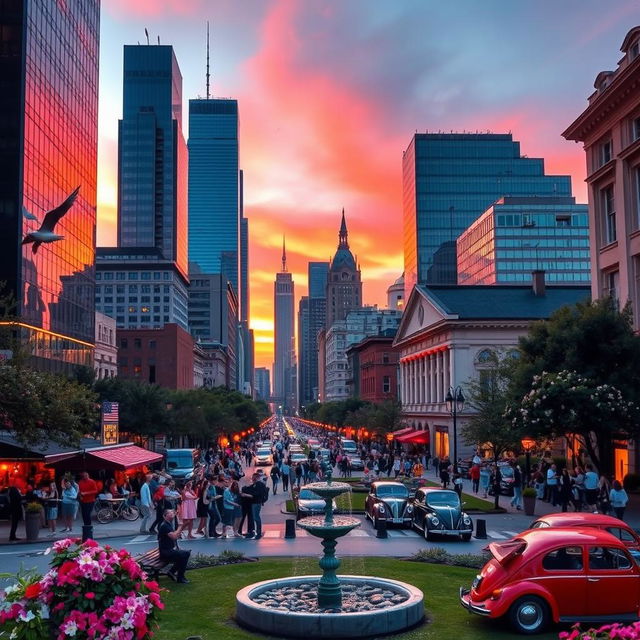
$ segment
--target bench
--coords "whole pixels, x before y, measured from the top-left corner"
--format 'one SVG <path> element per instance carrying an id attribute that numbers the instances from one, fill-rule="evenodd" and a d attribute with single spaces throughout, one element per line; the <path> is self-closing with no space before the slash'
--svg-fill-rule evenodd
<path id="1" fill-rule="evenodd" d="M 173 563 L 170 560 L 162 559 L 158 548 L 157 547 L 139 555 L 134 558 L 140 565 L 145 572 L 157 580 L 160 574 L 162 573 L 166 574 Z"/>

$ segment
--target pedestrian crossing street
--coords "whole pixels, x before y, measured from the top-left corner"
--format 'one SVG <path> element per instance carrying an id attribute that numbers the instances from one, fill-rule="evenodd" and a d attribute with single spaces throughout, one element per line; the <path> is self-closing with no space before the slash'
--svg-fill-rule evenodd
<path id="1" fill-rule="evenodd" d="M 283 539 L 285 535 L 284 527 L 276 525 L 266 525 L 266 529 L 263 533 L 263 538 L 268 539 Z M 387 534 L 388 538 L 409 538 L 422 537 L 421 534 L 413 530 L 405 529 L 388 529 Z M 487 534 L 487 540 L 506 540 L 517 535 L 519 532 L 507 530 L 492 530 L 488 529 Z M 353 530 L 348 533 L 346 537 L 357 538 L 376 538 L 376 531 L 369 527 L 362 527 Z M 156 536 L 152 535 L 136 535 L 130 542 L 130 544 L 137 544 L 148 543 L 156 540 Z M 313 537 L 306 531 L 296 527 L 296 538 L 302 538 Z M 199 537 L 190 542 L 196 542 L 199 540 L 205 540 L 206 538 Z"/>

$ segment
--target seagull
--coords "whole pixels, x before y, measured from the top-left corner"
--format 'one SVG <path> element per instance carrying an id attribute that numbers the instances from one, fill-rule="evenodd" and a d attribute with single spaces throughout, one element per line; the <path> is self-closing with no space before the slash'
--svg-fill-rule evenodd
<path id="1" fill-rule="evenodd" d="M 40 244 L 54 242 L 63 239 L 64 236 L 55 234 L 54 229 L 59 220 L 69 211 L 76 199 L 80 189 L 79 185 L 66 199 L 62 204 L 46 213 L 40 228 L 36 231 L 27 234 L 21 244 L 33 243 L 32 251 L 35 255 Z"/>

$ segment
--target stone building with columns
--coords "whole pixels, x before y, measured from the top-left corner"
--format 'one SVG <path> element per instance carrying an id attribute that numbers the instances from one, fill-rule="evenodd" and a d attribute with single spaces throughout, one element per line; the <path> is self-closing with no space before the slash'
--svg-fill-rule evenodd
<path id="1" fill-rule="evenodd" d="M 414 286 L 393 345 L 399 352 L 399 392 L 405 424 L 419 433 L 420 443 L 428 441 L 431 454 L 440 457 L 453 454 L 453 420 L 447 408 L 445 398 L 450 387 L 464 386 L 472 379 L 479 379 L 490 364 L 492 351 L 506 352 L 517 349 L 519 337 L 526 334 L 532 322 L 545 319 L 562 306 L 589 299 L 590 286 L 545 286 L 544 272 L 534 272 L 533 286 L 494 285 L 480 286 Z M 464 444 L 459 429 L 471 411 L 467 405 L 458 417 L 458 457 L 465 457 L 472 451 L 473 445 Z M 404 432 L 403 441 L 411 442 L 411 433 Z"/>

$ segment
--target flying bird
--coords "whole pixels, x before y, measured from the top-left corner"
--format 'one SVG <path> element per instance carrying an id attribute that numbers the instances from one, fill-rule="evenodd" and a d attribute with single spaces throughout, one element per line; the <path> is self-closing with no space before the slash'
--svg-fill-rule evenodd
<path id="1" fill-rule="evenodd" d="M 66 199 L 62 204 L 46 213 L 39 229 L 26 235 L 21 244 L 33 243 L 32 251 L 35 255 L 40 244 L 54 242 L 62 239 L 65 237 L 54 233 L 55 226 L 64 215 L 69 211 L 76 199 L 80 189 L 79 185 Z"/>

